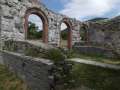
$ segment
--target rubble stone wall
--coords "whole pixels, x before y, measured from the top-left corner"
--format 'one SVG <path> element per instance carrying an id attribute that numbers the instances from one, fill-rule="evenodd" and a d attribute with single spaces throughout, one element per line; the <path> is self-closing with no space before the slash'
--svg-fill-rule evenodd
<path id="1" fill-rule="evenodd" d="M 1 21 L 0 19 L 1 23 L 0 25 L 1 27 L 1 32 L 2 40 L 6 40 L 10 39 L 17 40 L 25 40 L 25 25 L 24 27 L 25 21 L 25 17 L 26 11 L 30 8 L 37 8 L 43 12 L 45 12 L 43 13 L 47 16 L 48 22 L 48 40 L 49 44 L 54 44 L 59 45 L 60 41 L 60 29 L 61 21 L 65 18 L 67 18 L 70 23 L 71 21 L 72 25 L 72 44 L 74 44 L 74 42 L 79 42 L 80 38 L 79 32 L 80 26 L 80 24 L 81 22 L 71 18 L 67 17 L 67 16 L 56 13 L 46 8 L 46 6 L 40 2 L 39 2 L 36 0 L 0 0 L 0 13 Z"/>
<path id="2" fill-rule="evenodd" d="M 117 18 L 110 19 L 106 22 L 101 23 L 97 23 L 89 22 L 88 30 L 89 32 L 89 42 L 96 43 L 97 46 L 103 46 L 107 49 L 111 49 L 120 55 L 120 17 L 115 17 Z"/>

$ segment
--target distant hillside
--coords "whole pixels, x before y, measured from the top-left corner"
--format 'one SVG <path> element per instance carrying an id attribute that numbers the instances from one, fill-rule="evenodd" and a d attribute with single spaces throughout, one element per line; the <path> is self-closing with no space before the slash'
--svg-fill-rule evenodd
<path id="1" fill-rule="evenodd" d="M 105 18 L 99 17 L 98 18 L 94 18 L 87 21 L 89 21 L 93 22 L 100 21 L 108 19 L 109 18 Z"/>
<path id="2" fill-rule="evenodd" d="M 95 18 L 87 21 L 90 22 L 92 23 L 90 23 L 93 28 L 105 30 L 114 31 L 119 31 L 120 29 L 120 16 L 115 17 L 110 19 L 106 18 Z"/>

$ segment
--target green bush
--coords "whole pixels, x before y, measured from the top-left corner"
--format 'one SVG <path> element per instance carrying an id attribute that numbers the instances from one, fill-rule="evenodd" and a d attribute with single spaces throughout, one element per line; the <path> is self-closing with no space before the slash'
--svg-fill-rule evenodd
<path id="1" fill-rule="evenodd" d="M 46 58 L 54 61 L 55 62 L 63 60 L 65 60 L 65 57 L 62 52 L 58 49 L 49 49 L 46 54 L 44 58 Z"/>
<path id="2" fill-rule="evenodd" d="M 36 47 L 32 47 L 30 48 L 26 48 L 24 52 L 26 54 L 24 55 L 35 57 L 40 57 L 41 58 L 45 56 L 45 52 L 41 51 L 40 48 Z M 41 54 L 41 52 L 42 52 L 42 53 Z"/>
<path id="3" fill-rule="evenodd" d="M 77 54 L 72 50 L 70 50 L 66 52 L 67 59 L 68 58 L 72 58 L 77 57 Z"/>
<path id="4" fill-rule="evenodd" d="M 38 26 L 35 25 L 37 24 L 30 22 L 29 21 L 28 34 L 28 39 L 41 39 L 42 37 L 43 30 L 38 31 Z"/>

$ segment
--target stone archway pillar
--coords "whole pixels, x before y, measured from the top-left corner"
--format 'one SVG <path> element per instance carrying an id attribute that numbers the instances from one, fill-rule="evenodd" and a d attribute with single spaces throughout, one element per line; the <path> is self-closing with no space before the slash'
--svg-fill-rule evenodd
<path id="1" fill-rule="evenodd" d="M 43 34 L 43 41 L 44 43 L 48 43 L 48 24 L 46 22 L 44 27 Z"/>
<path id="2" fill-rule="evenodd" d="M 40 9 L 36 8 L 31 8 L 27 10 L 25 16 L 25 21 L 24 25 L 25 33 L 25 39 L 27 39 L 28 33 L 28 19 L 30 14 L 34 14 L 39 16 L 42 20 L 43 24 L 43 32 L 42 39 L 44 43 L 48 43 L 48 21 L 47 17 Z"/>
<path id="3" fill-rule="evenodd" d="M 72 29 L 72 24 L 69 19 L 65 18 L 61 21 L 62 24 L 62 22 L 66 24 L 69 30 L 68 31 L 68 37 L 67 44 L 67 48 L 70 49 L 72 48 L 72 31 L 73 27 Z"/>

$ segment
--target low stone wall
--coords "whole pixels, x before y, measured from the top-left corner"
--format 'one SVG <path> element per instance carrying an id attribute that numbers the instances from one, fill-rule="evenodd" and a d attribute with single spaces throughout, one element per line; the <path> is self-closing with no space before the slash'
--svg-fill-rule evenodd
<path id="1" fill-rule="evenodd" d="M 15 73 L 27 83 L 29 88 L 32 90 L 49 90 L 50 87 L 49 86 L 48 70 L 51 68 L 52 64 L 49 60 L 39 59 L 26 56 L 20 55 L 22 54 L 13 53 L 5 51 L 3 52 L 2 53 L 2 59 L 0 59 L 0 63 L 3 62 L 2 64 L 6 65 L 10 70 L 11 71 Z"/>
<path id="2" fill-rule="evenodd" d="M 115 55 L 112 51 L 112 50 L 102 48 L 98 47 L 90 46 L 75 46 L 74 49 L 76 51 L 79 53 L 81 53 L 91 55 L 100 55 L 110 58 L 114 58 L 115 56 Z"/>
<path id="3" fill-rule="evenodd" d="M 37 43 L 34 44 L 33 42 L 35 41 L 31 42 L 33 41 L 20 41 L 6 40 L 8 41 L 4 41 L 4 44 L 3 49 L 9 51 L 20 53 L 24 54 L 22 53 L 24 53 L 29 49 L 30 49 L 44 53 L 42 52 L 45 52 L 47 50 L 52 48 L 52 46 L 41 43 L 35 44 Z"/>

